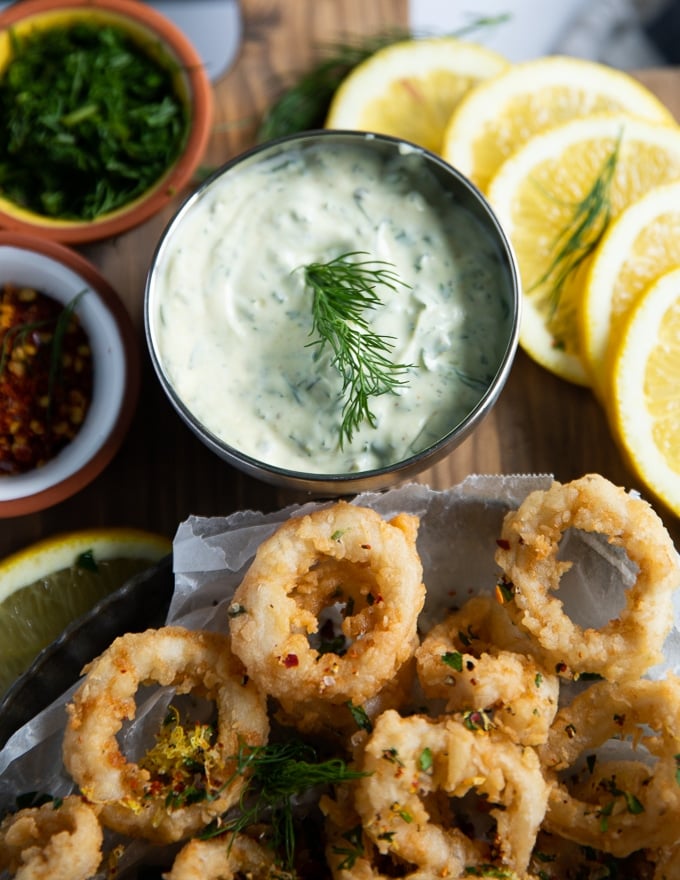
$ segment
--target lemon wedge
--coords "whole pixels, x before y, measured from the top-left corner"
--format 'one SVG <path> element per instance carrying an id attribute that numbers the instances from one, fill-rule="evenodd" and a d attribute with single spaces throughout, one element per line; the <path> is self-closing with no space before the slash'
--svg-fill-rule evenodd
<path id="1" fill-rule="evenodd" d="M 612 430 L 636 474 L 655 496 L 676 514 L 680 515 L 680 376 L 680 266 L 665 273 L 649 285 L 632 308 L 624 321 L 619 340 L 613 355 L 610 380 L 612 392 L 608 407 Z"/>
<path id="2" fill-rule="evenodd" d="M 379 50 L 352 70 L 337 89 L 330 106 L 325 126 L 331 128 L 376 132 L 405 139 L 436 152 L 440 152 L 444 130 L 456 105 L 473 86 L 505 69 L 510 64 L 501 54 L 476 44 L 451 37 L 403 40 Z"/>
<path id="3" fill-rule="evenodd" d="M 523 287 L 523 313 L 520 331 L 520 344 L 534 360 L 563 379 L 588 386 L 591 380 L 582 359 L 577 314 L 590 261 L 611 220 L 655 186 L 680 180 L 680 125 L 647 122 L 624 114 L 598 114 L 575 119 L 534 135 L 501 165 L 489 184 L 488 198 L 515 249 Z"/>
<path id="4" fill-rule="evenodd" d="M 503 162 L 534 134 L 574 118 L 607 112 L 624 112 L 650 120 L 669 124 L 674 121 L 671 113 L 657 97 L 629 74 L 599 63 L 571 57 L 547 56 L 516 64 L 471 89 L 462 99 L 452 114 L 443 136 L 442 156 L 472 180 L 482 191 L 486 191 L 490 180 Z"/>
<path id="5" fill-rule="evenodd" d="M 70 622 L 84 613 L 135 574 L 149 567 L 172 551 L 171 539 L 151 532 L 127 528 L 93 529 L 64 533 L 45 539 L 0 560 L 0 695 L 23 673 L 41 650 L 53 641 Z"/>

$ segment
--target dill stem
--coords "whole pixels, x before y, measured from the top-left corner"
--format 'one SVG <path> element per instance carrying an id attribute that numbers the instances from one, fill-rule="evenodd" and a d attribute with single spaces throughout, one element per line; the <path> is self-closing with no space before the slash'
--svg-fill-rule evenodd
<path id="1" fill-rule="evenodd" d="M 558 234 L 551 248 L 554 255 L 544 274 L 529 288 L 529 292 L 549 283 L 547 298 L 549 308 L 548 321 L 553 322 L 560 306 L 563 290 L 568 280 L 594 251 L 608 227 L 611 217 L 610 190 L 618 159 L 622 134 L 620 134 L 611 153 L 605 159 L 591 187 L 580 202 L 574 203 L 572 217 Z"/>
<path id="2" fill-rule="evenodd" d="M 344 399 L 339 441 L 341 447 L 351 439 L 364 421 L 375 428 L 378 423 L 369 403 L 370 398 L 395 391 L 407 381 L 402 377 L 413 365 L 392 362 L 389 356 L 394 346 L 392 337 L 379 336 L 371 328 L 363 312 L 379 307 L 382 303 L 376 291 L 378 285 L 395 291 L 398 285 L 407 286 L 396 274 L 389 263 L 374 260 L 354 261 L 357 256 L 365 256 L 364 252 L 347 252 L 327 263 L 313 263 L 303 267 L 305 279 L 312 290 L 312 329 L 310 334 L 318 337 L 307 345 L 317 348 L 316 358 L 320 357 L 327 345 L 332 351 L 332 365 L 337 369 L 342 381 L 341 395 Z"/>

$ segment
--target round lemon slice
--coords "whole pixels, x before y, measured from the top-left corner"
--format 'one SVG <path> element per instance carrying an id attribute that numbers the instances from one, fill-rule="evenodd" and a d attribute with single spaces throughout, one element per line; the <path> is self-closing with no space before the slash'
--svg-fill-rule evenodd
<path id="1" fill-rule="evenodd" d="M 101 528 L 64 533 L 40 541 L 0 561 L 0 696 L 29 665 L 38 653 L 55 639 L 70 622 L 80 616 L 135 574 L 149 567 L 171 552 L 172 544 L 167 537 L 142 530 L 127 528 Z"/>
<path id="2" fill-rule="evenodd" d="M 640 480 L 676 514 L 680 513 L 680 265 L 661 276 L 648 287 L 632 308 L 623 324 L 621 335 L 612 360 L 609 412 L 612 429 Z"/>
<path id="3" fill-rule="evenodd" d="M 486 192 L 491 178 L 503 162 L 534 134 L 577 117 L 606 112 L 623 112 L 651 120 L 669 124 L 674 121 L 671 113 L 657 97 L 629 74 L 599 63 L 571 57 L 548 56 L 517 64 L 479 84 L 464 96 L 454 111 L 444 133 L 442 156 Z"/>
<path id="4" fill-rule="evenodd" d="M 523 311 L 519 342 L 527 353 L 540 364 L 565 380 L 584 385 L 591 385 L 581 354 L 577 314 L 588 268 L 594 252 L 612 220 L 653 187 L 680 180 L 680 126 L 648 122 L 623 114 L 601 114 L 575 119 L 533 136 L 504 163 L 489 184 L 488 198 L 511 241 L 517 257 L 523 288 Z"/>
<path id="5" fill-rule="evenodd" d="M 473 86 L 505 69 L 510 64 L 502 55 L 479 45 L 451 37 L 400 41 L 376 52 L 352 70 L 343 81 L 333 97 L 325 125 L 330 128 L 377 132 L 405 139 L 436 152 L 441 150 L 443 132 L 456 105 Z"/>
<path id="6" fill-rule="evenodd" d="M 680 182 L 654 188 L 622 212 L 609 227 L 595 253 L 588 272 L 578 310 L 578 325 L 580 340 L 580 349 L 592 379 L 593 388 L 601 399 L 606 398 L 612 351 L 620 335 L 622 323 L 633 304 L 649 284 L 662 274 L 680 264 Z"/>

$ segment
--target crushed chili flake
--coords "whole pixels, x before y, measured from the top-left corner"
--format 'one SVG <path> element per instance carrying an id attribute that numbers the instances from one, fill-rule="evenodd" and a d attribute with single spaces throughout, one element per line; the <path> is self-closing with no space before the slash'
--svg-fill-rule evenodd
<path id="1" fill-rule="evenodd" d="M 58 454 L 76 435 L 82 426 L 92 398 L 93 376 L 92 354 L 88 338 L 73 311 L 42 292 L 5 283 L 0 292 L 0 475 L 13 475 L 26 472 L 41 466 Z"/>

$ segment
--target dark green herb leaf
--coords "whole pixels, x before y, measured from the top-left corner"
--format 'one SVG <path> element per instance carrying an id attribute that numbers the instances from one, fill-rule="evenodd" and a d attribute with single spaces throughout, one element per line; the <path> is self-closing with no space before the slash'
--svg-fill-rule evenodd
<path id="1" fill-rule="evenodd" d="M 458 672 L 462 672 L 463 664 L 463 655 L 459 652 L 447 652 L 440 657 L 446 665 Z"/>
<path id="2" fill-rule="evenodd" d="M 38 213 L 56 218 L 90 220 L 130 202 L 156 182 L 180 153 L 188 132 L 187 110 L 175 92 L 171 69 L 164 69 L 120 27 L 82 22 L 66 26 L 55 26 L 19 37 L 12 32 L 12 55 L 0 82 L 0 191 L 7 199 Z"/>

